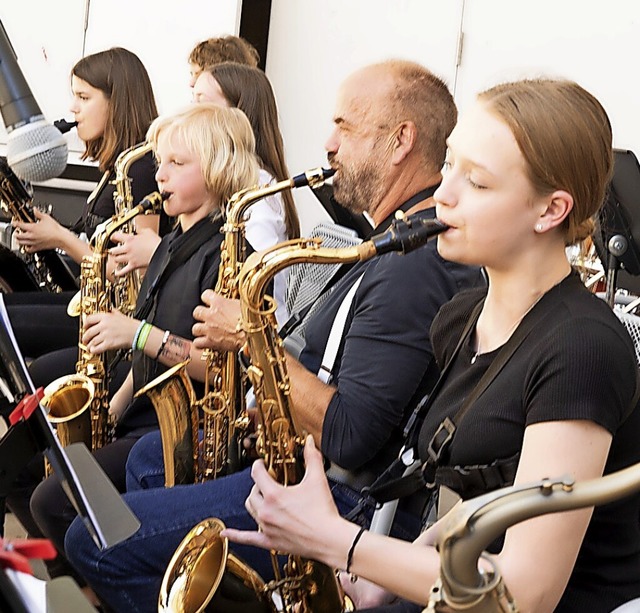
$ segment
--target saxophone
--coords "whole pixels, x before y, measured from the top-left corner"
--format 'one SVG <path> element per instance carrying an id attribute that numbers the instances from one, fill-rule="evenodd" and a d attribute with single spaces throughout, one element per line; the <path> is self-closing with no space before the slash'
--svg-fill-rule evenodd
<path id="1" fill-rule="evenodd" d="M 40 289 L 56 293 L 64 291 L 77 290 L 78 284 L 73 274 L 58 252 L 53 249 L 30 253 L 20 250 L 19 256 L 25 264 L 30 284 L 35 289 Z M 22 222 L 31 223 L 38 222 L 33 213 L 32 197 L 23 183 L 14 173 L 9 166 L 4 157 L 0 156 L 0 207 L 14 219 Z"/>
<path id="2" fill-rule="evenodd" d="M 42 404 L 47 407 L 49 420 L 55 424 L 60 443 L 65 446 L 73 442 L 84 442 L 92 451 L 102 447 L 111 441 L 111 426 L 109 418 L 108 374 L 106 354 L 93 355 L 81 341 L 85 321 L 88 314 L 110 311 L 113 307 L 111 286 L 107 278 L 108 245 L 111 235 L 128 223 L 137 215 L 155 212 L 161 204 L 162 196 L 154 191 L 146 197 L 135 207 L 111 218 L 94 238 L 93 255 L 83 257 L 81 264 L 81 288 L 78 301 L 74 298 L 68 308 L 70 314 L 79 315 L 79 330 L 78 357 L 75 374 L 64 376 L 55 380 L 45 388 Z"/>
<path id="3" fill-rule="evenodd" d="M 483 551 L 487 546 L 511 526 L 531 518 L 546 514 L 606 504 L 640 491 L 640 463 L 603 477 L 577 483 L 569 476 L 553 479 L 544 479 L 530 484 L 506 487 L 464 502 L 451 510 L 443 519 L 442 531 L 438 541 L 441 566 L 440 577 L 433 586 L 429 602 L 423 613 L 442 611 L 464 611 L 468 613 L 516 613 L 519 609 L 504 583 L 496 563 Z M 477 568 L 480 556 L 489 562 L 491 570 L 485 573 Z"/>
<path id="4" fill-rule="evenodd" d="M 115 189 L 113 196 L 114 200 L 115 216 L 123 215 L 134 206 L 133 195 L 131 189 L 131 180 L 128 173 L 132 164 L 143 157 L 153 149 L 150 143 L 142 143 L 128 149 L 119 154 L 114 165 L 115 178 L 113 182 Z M 132 315 L 135 311 L 136 301 L 141 283 L 140 270 L 135 270 L 121 277 L 116 277 L 112 283 L 113 301 L 113 307 L 126 315 Z M 133 219 L 121 225 L 120 229 L 130 234 L 134 233 L 135 229 Z"/>
<path id="5" fill-rule="evenodd" d="M 407 252 L 422 245 L 430 238 L 447 229 L 445 225 L 435 219 L 426 219 L 421 212 L 404 219 L 397 219 L 388 231 L 356 246 L 338 249 L 322 248 L 318 239 L 300 239 L 286 242 L 265 251 L 251 254 L 242 268 L 238 279 L 242 316 L 242 326 L 246 334 L 251 363 L 247 374 L 253 386 L 258 410 L 257 449 L 271 475 L 282 485 L 292 485 L 300 481 L 304 468 L 301 463 L 304 433 L 296 426 L 290 400 L 290 385 L 282 341 L 277 332 L 275 300 L 265 294 L 268 283 L 280 271 L 294 264 L 305 262 L 333 264 L 363 261 L 390 251 Z M 265 605 L 266 610 L 307 613 L 334 613 L 353 610 L 351 601 L 345 597 L 333 569 L 323 564 L 297 556 L 288 556 L 284 569 L 280 571 L 276 552 L 271 552 L 276 580 L 266 584 L 260 583 L 255 597 Z M 159 611 L 168 611 L 168 603 L 190 605 L 182 611 L 202 611 L 213 596 L 216 585 L 207 594 L 202 585 L 211 579 L 198 575 L 204 565 L 200 560 L 210 558 L 223 547 L 217 531 L 207 529 L 211 518 L 200 523 L 185 538 L 174 555 L 165 574 L 160 593 Z M 219 577 L 224 575 L 225 558 L 220 557 L 218 571 L 212 563 L 208 567 L 209 572 Z M 229 572 L 235 574 L 236 559 L 230 557 Z M 196 598 L 205 593 L 208 599 L 201 603 Z M 252 584 L 244 575 L 243 582 L 248 588 Z M 282 603 L 279 610 L 274 603 L 274 597 Z M 185 564 L 187 558 L 198 563 Z"/>
<path id="6" fill-rule="evenodd" d="M 233 352 L 205 350 L 201 358 L 206 362 L 203 397 L 197 400 L 186 370 L 189 361 L 173 366 L 136 393 L 136 397 L 145 394 L 149 397 L 157 414 L 162 441 L 165 473 L 165 486 L 210 480 L 235 471 L 240 463 L 239 445 L 248 427 L 249 421 L 244 410 L 244 398 L 237 354 Z M 245 229 L 245 215 L 250 206 L 267 197 L 285 190 L 305 186 L 317 188 L 333 174 L 332 170 L 317 168 L 274 184 L 246 189 L 235 193 L 227 203 L 223 231 L 225 236 L 221 249 L 220 262 L 215 292 L 226 298 L 235 299 L 239 297 L 238 275 L 246 254 Z M 199 409 L 203 410 L 203 433 L 202 450 L 198 450 L 197 434 Z"/>

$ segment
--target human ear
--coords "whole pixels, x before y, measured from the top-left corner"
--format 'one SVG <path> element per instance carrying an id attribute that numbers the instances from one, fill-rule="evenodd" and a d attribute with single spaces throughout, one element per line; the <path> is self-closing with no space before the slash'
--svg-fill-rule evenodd
<path id="1" fill-rule="evenodd" d="M 539 233 L 545 232 L 562 224 L 572 210 L 574 203 L 572 195 L 563 190 L 557 190 L 545 199 L 545 205 L 541 208 L 541 212 L 535 223 L 535 231 Z"/>
<path id="2" fill-rule="evenodd" d="M 393 163 L 398 164 L 402 162 L 413 149 L 417 136 L 417 128 L 413 121 L 405 121 L 400 124 L 393 133 L 392 137 L 391 145 L 393 153 L 392 159 Z"/>

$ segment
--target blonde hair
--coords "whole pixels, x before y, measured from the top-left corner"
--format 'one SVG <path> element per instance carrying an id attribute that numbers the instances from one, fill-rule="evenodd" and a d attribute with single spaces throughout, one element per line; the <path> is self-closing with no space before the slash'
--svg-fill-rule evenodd
<path id="1" fill-rule="evenodd" d="M 594 230 L 596 216 L 603 203 L 613 170 L 612 129 L 605 110 L 595 97 L 575 82 L 566 80 L 534 79 L 498 85 L 480 94 L 478 98 L 493 113 L 510 128 L 525 160 L 530 181 L 538 194 L 545 195 L 559 189 L 567 191 L 574 198 L 574 205 L 564 224 L 565 242 L 569 246 L 588 237 Z"/>
<path id="2" fill-rule="evenodd" d="M 235 192 L 258 184 L 259 166 L 255 151 L 255 140 L 252 128 L 244 113 L 235 108 L 227 108 L 219 107 L 212 103 L 200 103 L 191 105 L 173 114 L 161 116 L 152 123 L 147 134 L 147 139 L 156 151 L 160 136 L 177 139 L 200 159 L 203 179 L 207 190 L 222 207 Z"/>

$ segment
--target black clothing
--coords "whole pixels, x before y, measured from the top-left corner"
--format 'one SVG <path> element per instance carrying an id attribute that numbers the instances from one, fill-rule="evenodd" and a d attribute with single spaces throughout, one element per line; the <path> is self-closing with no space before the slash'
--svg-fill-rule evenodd
<path id="1" fill-rule="evenodd" d="M 549 421 L 584 419 L 596 422 L 614 435 L 604 473 L 610 473 L 640 461 L 640 449 L 637 444 L 640 428 L 640 413 L 633 405 L 637 373 L 633 345 L 626 331 L 605 303 L 585 289 L 577 275 L 573 273 L 543 296 L 527 316 L 545 310 L 544 324 L 527 337 L 506 365 L 458 424 L 444 461 L 449 466 L 482 465 L 517 454 L 521 449 L 525 428 L 531 424 Z M 639 494 L 595 509 L 566 590 L 556 610 L 563 613 L 586 611 L 607 613 L 617 606 L 640 595 L 640 498 Z M 463 344 L 444 385 L 427 412 L 420 434 L 419 449 L 421 460 L 426 460 L 426 445 L 445 416 L 452 418 L 501 349 L 480 355 L 471 363 L 475 352 L 469 341 Z M 443 365 L 450 358 L 472 309 L 485 295 L 481 289 L 461 293 L 442 309 L 433 322 L 431 336 L 438 364 Z"/>
<path id="2" fill-rule="evenodd" d="M 215 288 L 220 260 L 220 248 L 224 236 L 221 230 L 223 222 L 221 217 L 213 222 L 207 217 L 196 224 L 183 234 L 179 226 L 170 234 L 165 237 L 154 254 L 140 289 L 137 306 L 143 303 L 148 291 L 149 285 L 158 275 L 166 258 L 185 242 L 189 242 L 200 225 L 210 229 L 193 255 L 169 276 L 156 294 L 153 307 L 146 319 L 155 326 L 187 339 L 193 339 L 192 328 L 195 323 L 192 313 L 194 308 L 200 303 L 200 296 L 204 290 Z M 143 397 L 134 401 L 121 416 L 116 433 L 121 435 L 133 429 L 143 428 L 150 429 L 157 427 L 157 419 L 148 398 Z M 138 390 L 167 370 L 166 366 L 141 352 L 135 352 L 132 363 L 134 383 L 134 390 Z M 198 382 L 193 382 L 197 393 L 201 391 Z"/>
<path id="3" fill-rule="evenodd" d="M 323 422 L 321 448 L 325 456 L 343 468 L 357 470 L 364 467 L 370 472 L 379 473 L 395 458 L 401 443 L 402 427 L 417 402 L 433 383 L 437 375 L 428 332 L 430 324 L 441 305 L 448 301 L 458 290 L 481 282 L 480 271 L 442 260 L 433 241 L 423 247 L 405 255 L 391 253 L 354 265 L 335 287 L 323 306 L 308 323 L 305 336 L 306 344 L 300 356 L 301 363 L 312 372 L 318 372 L 332 324 L 345 296 L 360 276 L 364 275 L 350 308 L 333 372 L 333 383 L 338 388 L 329 405 Z"/>
<path id="4" fill-rule="evenodd" d="M 67 315 L 66 306 L 76 292 L 65 292 L 58 294 L 47 292 L 19 292 L 5 295 L 5 302 L 16 339 L 23 355 L 29 358 L 36 358 L 50 352 L 77 344 L 78 338 L 78 320 Z M 83 232 L 90 238 L 99 224 L 112 217 L 115 211 L 113 195 L 115 190 L 113 183 L 113 172 L 111 172 L 89 197 L 84 207 L 81 219 L 71 229 L 78 234 Z M 131 192 L 133 200 L 136 204 L 150 193 L 158 189 L 155 180 L 155 164 L 152 154 L 148 154 L 130 165 Z M 162 210 L 160 217 L 160 237 L 171 230 L 172 221 Z"/>
<path id="5" fill-rule="evenodd" d="M 201 243 L 190 257 L 165 277 L 154 296 L 154 307 L 145 319 L 156 326 L 188 339 L 193 339 L 191 329 L 195 321 L 192 315 L 193 310 L 200 302 L 201 292 L 214 287 L 217 278 L 220 256 L 222 218 L 213 221 L 207 216 L 183 234 L 180 226 L 164 238 L 154 253 L 140 289 L 137 306 L 145 302 L 149 286 L 153 282 L 172 253 L 182 244 L 198 236 Z M 116 426 L 115 441 L 94 452 L 97 461 L 120 492 L 126 491 L 125 476 L 125 465 L 131 447 L 141 436 L 157 427 L 157 417 L 152 404 L 147 395 L 133 400 L 120 417 Z M 64 493 L 57 478 L 53 475 L 38 485 L 31 497 L 30 509 L 34 519 L 43 534 L 52 541 L 60 553 L 64 551 L 64 534 L 76 515 L 75 510 Z M 140 352 L 135 352 L 132 364 L 135 391 L 139 389 L 165 371 L 167 367 Z M 63 567 L 66 573 L 72 573 L 71 568 L 66 568 L 59 559 L 54 572 Z M 200 393 L 198 384 L 194 382 L 196 393 Z M 198 231 L 202 227 L 209 231 Z"/>
<path id="6" fill-rule="evenodd" d="M 115 186 L 113 182 L 116 173 L 112 169 L 105 174 L 94 191 L 89 197 L 83 209 L 81 217 L 72 229 L 78 234 L 84 232 L 90 239 L 99 224 L 111 218 L 115 214 L 114 201 Z M 150 193 L 159 190 L 155 180 L 156 164 L 152 153 L 148 152 L 145 156 L 135 161 L 129 168 L 128 175 L 131 181 L 131 193 L 134 206 Z M 161 210 L 159 233 L 163 237 L 171 228 L 172 222 L 165 212 Z"/>

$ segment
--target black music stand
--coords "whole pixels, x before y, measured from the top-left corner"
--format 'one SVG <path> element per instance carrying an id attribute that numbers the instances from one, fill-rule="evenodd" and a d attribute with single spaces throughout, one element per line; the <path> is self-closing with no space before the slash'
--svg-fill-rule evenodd
<path id="1" fill-rule="evenodd" d="M 122 499 L 114 486 L 83 443 L 78 443 L 62 448 L 46 416 L 45 409 L 39 404 L 39 394 L 35 390 L 16 342 L 8 317 L 3 298 L 0 293 L 0 395 L 16 407 L 10 420 L 11 426 L 0 441 L 0 495 L 6 494 L 11 488 L 15 478 L 25 465 L 39 452 L 44 452 L 51 464 L 66 494 L 85 524 L 97 546 L 103 549 L 119 543 L 137 531 L 140 523 Z"/>
<path id="2" fill-rule="evenodd" d="M 607 273 L 606 290 L 606 301 L 613 307 L 617 287 L 621 282 L 629 290 L 638 293 L 635 287 L 640 291 L 640 285 L 632 279 L 640 275 L 640 165 L 634 153 L 629 150 L 614 149 L 614 173 L 605 202 L 600 213 L 594 238 L 596 251 Z"/>

